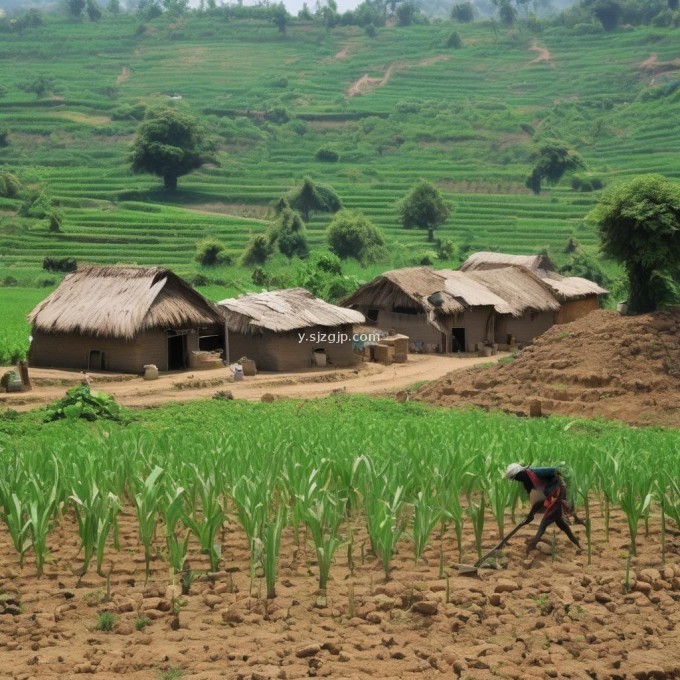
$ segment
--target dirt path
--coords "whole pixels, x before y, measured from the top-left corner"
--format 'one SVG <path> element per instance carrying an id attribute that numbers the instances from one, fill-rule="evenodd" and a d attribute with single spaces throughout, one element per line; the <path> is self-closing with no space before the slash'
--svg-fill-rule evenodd
<path id="1" fill-rule="evenodd" d="M 157 381 L 144 381 L 141 377 L 106 373 L 89 373 L 92 387 L 113 395 L 122 405 L 139 407 L 156 406 L 164 403 L 211 398 L 217 391 L 230 390 L 236 399 L 259 401 L 265 393 L 278 398 L 316 398 L 339 392 L 373 394 L 392 394 L 405 389 L 417 382 L 434 380 L 456 369 L 462 369 L 497 359 L 504 355 L 492 358 L 462 358 L 437 355 L 410 355 L 407 363 L 387 366 L 367 362 L 354 369 L 309 369 L 294 373 L 261 373 L 253 377 L 246 377 L 242 382 L 234 383 L 229 368 L 165 373 Z M 78 371 L 31 368 L 30 375 L 34 388 L 31 392 L 16 394 L 0 394 L 0 406 L 25 411 L 61 398 L 68 387 L 80 384 L 83 375 Z"/>
<path id="2" fill-rule="evenodd" d="M 379 87 L 385 86 L 389 81 L 395 71 L 404 70 L 415 67 L 428 66 L 441 61 L 447 61 L 451 58 L 443 54 L 433 57 L 414 62 L 401 61 L 393 62 L 387 67 L 382 78 L 378 77 L 370 77 L 366 74 L 353 83 L 346 91 L 346 96 L 349 98 L 365 93 Z"/>
<path id="3" fill-rule="evenodd" d="M 552 55 L 550 51 L 546 48 L 541 46 L 537 43 L 536 39 L 534 39 L 530 48 L 529 47 L 530 51 L 536 52 L 536 57 L 532 60 L 531 60 L 530 64 L 542 63 L 546 63 L 552 66 L 556 66 L 552 59 Z"/>
<path id="4" fill-rule="evenodd" d="M 130 71 L 129 67 L 125 66 L 124 68 L 123 66 L 121 73 L 117 76 L 116 81 L 116 83 L 120 85 L 121 84 L 126 81 L 130 78 Z"/>

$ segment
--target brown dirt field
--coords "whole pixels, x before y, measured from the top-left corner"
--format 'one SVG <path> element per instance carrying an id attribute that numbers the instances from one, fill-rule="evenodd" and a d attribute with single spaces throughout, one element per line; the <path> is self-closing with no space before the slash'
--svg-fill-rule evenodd
<path id="1" fill-rule="evenodd" d="M 680 307 L 637 316 L 622 316 L 613 311 L 599 310 L 569 324 L 554 326 L 536 340 L 534 344 L 522 350 L 514 361 L 481 371 L 463 372 L 448 376 L 422 388 L 413 398 L 448 406 L 463 406 L 474 404 L 487 409 L 498 409 L 527 416 L 531 401 L 540 400 L 543 414 L 557 414 L 590 418 L 597 417 L 618 419 L 632 424 L 680 427 Z"/>
<path id="2" fill-rule="evenodd" d="M 145 381 L 140 376 L 89 372 L 92 387 L 112 395 L 124 406 L 146 407 L 154 406 L 173 401 L 178 402 L 210 398 L 218 391 L 229 389 L 236 399 L 259 401 L 265 393 L 278 398 L 316 398 L 339 392 L 374 394 L 393 394 L 423 380 L 435 380 L 453 370 L 458 370 L 491 361 L 487 358 L 462 358 L 437 355 L 410 355 L 406 363 L 388 366 L 372 363 L 364 363 L 358 367 L 345 369 L 315 368 L 293 373 L 260 373 L 235 384 L 230 369 L 223 367 L 214 369 L 163 373 L 157 381 Z M 78 371 L 32 368 L 29 373 L 34 390 L 23 393 L 0 393 L 0 406 L 22 411 L 51 402 L 62 397 L 66 389 L 81 383 L 83 375 Z M 10 368 L 0 369 L 0 375 Z"/>
<path id="3" fill-rule="evenodd" d="M 316 590 L 317 570 L 313 546 L 304 539 L 297 550 L 290 529 L 284 534 L 280 556 L 276 598 L 266 601 L 261 576 L 250 581 L 247 539 L 233 521 L 227 524 L 222 536 L 224 570 L 196 580 L 182 602 L 178 628 L 172 629 L 171 599 L 175 594 L 163 555 L 155 556 L 148 585 L 144 583 L 144 562 L 133 512 L 128 506 L 121 518 L 120 552 L 109 549 L 110 599 L 106 601 L 106 580 L 92 571 L 80 579 L 72 573 L 80 564 L 75 520 L 69 513 L 47 541 L 51 553 L 42 578 L 37 580 L 31 558 L 21 570 L 3 524 L 0 534 L 0 661 L 2 678 L 53 680 L 95 676 L 104 680 L 124 677 L 133 680 L 158 680 L 165 671 L 182 668 L 184 680 L 298 678 L 379 679 L 448 677 L 481 680 L 495 678 L 600 680 L 677 678 L 680 674 L 680 538 L 668 536 L 666 566 L 660 563 L 658 516 L 651 517 L 649 537 L 640 532 L 638 552 L 631 565 L 629 593 L 625 587 L 627 532 L 624 516 L 614 512 L 607 543 L 600 514 L 594 515 L 592 566 L 561 534 L 556 537 L 554 561 L 548 543 L 526 557 L 523 541 L 534 533 L 530 526 L 504 550 L 502 570 L 484 569 L 480 580 L 459 575 L 450 565 L 458 556 L 453 531 L 434 536 L 421 562 L 414 564 L 410 539 L 403 539 L 394 558 L 392 580 L 387 582 L 377 559 L 360 549 L 368 540 L 361 521 L 356 522 L 353 574 L 348 568 L 346 548 L 337 552 L 325 598 Z M 116 621 L 112 632 L 96 631 L 95 623 L 102 612 L 113 612 Z M 194 572 L 206 573 L 207 562 L 192 544 L 189 561 Z M 498 539 L 489 517 L 483 546 L 491 547 Z M 440 547 L 444 555 L 444 572 L 450 575 L 448 597 L 446 580 L 438 578 Z M 464 541 L 464 561 L 476 559 L 472 539 Z M 149 620 L 143 630 L 134 629 L 137 618 Z"/>
<path id="4" fill-rule="evenodd" d="M 443 54 L 415 62 L 402 61 L 394 62 L 388 65 L 382 78 L 374 77 L 370 77 L 366 74 L 353 83 L 346 91 L 346 96 L 349 98 L 368 92 L 373 89 L 384 86 L 387 84 L 396 70 L 403 70 L 414 67 L 431 65 L 440 61 L 447 61 L 451 58 Z"/>
<path id="5" fill-rule="evenodd" d="M 122 68 L 121 73 L 117 76 L 116 81 L 116 83 L 120 85 L 121 84 L 126 81 L 130 78 L 130 71 L 129 67 L 126 66 Z"/>
<path id="6" fill-rule="evenodd" d="M 556 66 L 553 61 L 551 52 L 546 48 L 539 45 L 535 39 L 534 39 L 530 48 L 529 47 L 530 51 L 536 52 L 536 57 L 530 62 L 531 64 L 542 63 L 546 63 L 552 66 Z"/>

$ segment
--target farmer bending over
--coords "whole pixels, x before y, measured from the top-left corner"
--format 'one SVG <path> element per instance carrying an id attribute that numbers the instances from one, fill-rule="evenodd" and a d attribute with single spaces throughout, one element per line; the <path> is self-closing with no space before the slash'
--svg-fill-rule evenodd
<path id="1" fill-rule="evenodd" d="M 531 522 L 536 514 L 544 514 L 535 537 L 528 542 L 527 551 L 534 549 L 550 524 L 554 523 L 567 535 L 571 542 L 581 549 L 581 545 L 565 520 L 565 515 L 569 515 L 572 510 L 567 500 L 567 488 L 558 467 L 540 467 L 534 468 L 514 463 L 507 466 L 504 478 L 522 483 L 529 496 L 531 507 L 526 523 Z"/>

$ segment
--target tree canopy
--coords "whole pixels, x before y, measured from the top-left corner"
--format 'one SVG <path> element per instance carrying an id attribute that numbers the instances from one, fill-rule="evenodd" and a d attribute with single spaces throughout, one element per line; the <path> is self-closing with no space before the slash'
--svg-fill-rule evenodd
<path id="1" fill-rule="evenodd" d="M 301 218 L 300 214 L 295 211 L 291 208 L 286 206 L 281 209 L 276 220 L 269 231 L 269 237 L 272 247 L 277 243 L 280 252 L 290 259 L 296 256 L 303 258 L 307 256 L 309 252 L 306 236 L 304 223 Z"/>
<path id="2" fill-rule="evenodd" d="M 334 254 L 344 259 L 352 257 L 365 264 L 374 263 L 384 258 L 386 254 L 382 232 L 360 211 L 352 210 L 342 210 L 335 217 L 329 226 L 327 232 L 327 237 L 330 249 Z"/>
<path id="3" fill-rule="evenodd" d="M 426 229 L 428 233 L 428 241 L 434 241 L 434 231 L 445 223 L 450 213 L 450 208 L 444 200 L 440 192 L 434 185 L 427 181 L 421 179 L 397 205 L 397 212 L 403 227 L 407 229 L 415 228 Z"/>
<path id="4" fill-rule="evenodd" d="M 602 197 L 589 216 L 598 226 L 604 254 L 620 262 L 626 270 L 630 289 L 629 308 L 632 312 L 642 313 L 655 310 L 661 303 L 667 300 L 675 282 L 680 281 L 680 184 L 672 182 L 660 175 L 652 174 L 641 176 L 611 188 Z"/>
<path id="5" fill-rule="evenodd" d="M 165 105 L 148 109 L 144 119 L 137 129 L 131 148 L 130 160 L 133 171 L 151 173 L 163 177 L 166 190 L 175 192 L 178 178 L 200 167 L 206 161 L 209 149 L 203 128 L 198 119 L 186 111 Z"/>
<path id="6" fill-rule="evenodd" d="M 327 212 L 334 213 L 342 208 L 342 202 L 337 194 L 331 187 L 320 184 L 315 184 L 310 177 L 305 177 L 302 184 L 298 189 L 294 190 L 286 197 L 291 208 L 300 212 L 304 221 L 308 222 L 311 216 L 315 212 Z"/>
<path id="7" fill-rule="evenodd" d="M 579 154 L 564 143 L 556 140 L 547 140 L 536 147 L 532 155 L 535 164 L 531 173 L 527 178 L 525 183 L 536 195 L 540 193 L 543 180 L 553 186 L 559 183 L 564 174 L 585 167 L 585 163 Z"/>

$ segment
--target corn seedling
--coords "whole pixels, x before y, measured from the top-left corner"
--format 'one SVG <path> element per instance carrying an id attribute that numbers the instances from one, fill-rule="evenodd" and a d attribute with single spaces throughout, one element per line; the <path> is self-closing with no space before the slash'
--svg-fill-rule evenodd
<path id="1" fill-rule="evenodd" d="M 626 476 L 622 479 L 618 494 L 618 501 L 626 515 L 631 543 L 630 547 L 632 555 L 636 556 L 636 543 L 639 521 L 648 512 L 652 497 L 652 481 L 642 470 L 629 469 Z"/>
<path id="2" fill-rule="evenodd" d="M 367 524 L 370 538 L 374 549 L 382 564 L 386 580 L 390 580 L 391 572 L 391 561 L 398 542 L 405 528 L 403 513 L 404 502 L 403 497 L 403 486 L 398 486 L 388 499 L 370 494 L 366 501 Z M 383 491 L 389 493 L 386 487 Z"/>
<path id="3" fill-rule="evenodd" d="M 185 566 L 185 561 L 187 556 L 190 537 L 190 532 L 186 531 L 183 539 L 177 535 L 179 530 L 178 525 L 185 518 L 184 499 L 184 488 L 178 487 L 168 498 L 169 502 L 164 511 L 164 516 L 166 535 L 166 542 L 168 554 L 168 561 L 172 569 L 175 574 L 183 573 Z"/>
<path id="4" fill-rule="evenodd" d="M 342 540 L 339 535 L 339 527 L 344 518 L 343 511 L 343 502 L 330 493 L 325 493 L 312 502 L 303 515 L 305 522 L 310 529 L 315 547 L 319 574 L 319 590 L 325 590 L 331 566 L 335 552 L 342 544 Z"/>
<path id="5" fill-rule="evenodd" d="M 276 583 L 278 567 L 278 558 L 280 549 L 282 532 L 286 519 L 286 508 L 280 507 L 274 517 L 267 522 L 262 533 L 261 545 L 262 547 L 262 562 L 266 584 L 266 594 L 268 600 L 276 597 L 275 587 Z"/>
<path id="6" fill-rule="evenodd" d="M 97 621 L 95 625 L 95 630 L 106 632 L 112 631 L 114 627 L 116 619 L 115 615 L 111 612 L 102 612 L 99 616 Z"/>
<path id="7" fill-rule="evenodd" d="M 441 518 L 442 512 L 435 499 L 433 499 L 429 490 L 427 491 L 419 491 L 417 496 L 413 503 L 414 512 L 413 521 L 414 559 L 416 563 L 421 558 L 435 527 L 439 522 Z"/>
<path id="8" fill-rule="evenodd" d="M 145 582 L 147 582 L 150 574 L 150 564 L 152 557 L 152 546 L 156 528 L 156 523 L 159 510 L 159 500 L 162 490 L 160 480 L 164 471 L 157 465 L 145 480 L 139 493 L 135 494 L 134 498 L 139 526 L 139 535 L 144 548 L 145 566 Z"/>
<path id="9" fill-rule="evenodd" d="M 468 495 L 468 513 L 472 522 L 475 539 L 475 543 L 478 559 L 481 559 L 482 555 L 483 529 L 484 530 L 486 504 L 484 495 L 479 497 L 479 501 L 475 501 Z"/>

